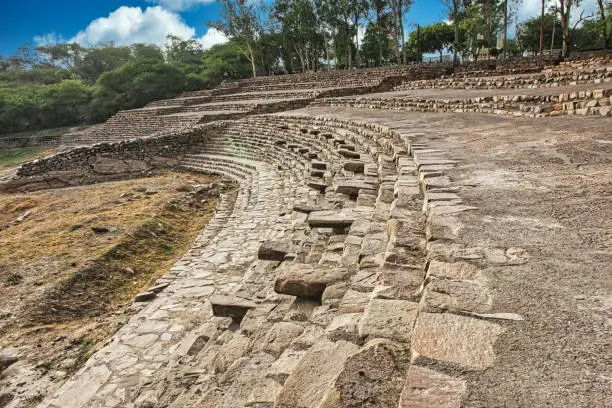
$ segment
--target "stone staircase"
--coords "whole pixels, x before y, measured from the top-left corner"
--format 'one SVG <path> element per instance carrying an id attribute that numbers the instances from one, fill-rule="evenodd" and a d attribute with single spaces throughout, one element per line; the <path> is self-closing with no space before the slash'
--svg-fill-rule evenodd
<path id="1" fill-rule="evenodd" d="M 466 388 L 465 380 L 431 368 L 431 361 L 479 371 L 491 364 L 490 348 L 501 328 L 483 316 L 491 307 L 491 300 L 477 280 L 477 267 L 467 262 L 453 262 L 458 255 L 444 254 L 452 248 L 452 213 L 468 210 L 443 172 L 456 164 L 443 153 L 411 142 L 410 138 L 373 124 L 298 116 L 259 116 L 237 121 L 215 134 L 198 151 L 182 156 L 181 166 L 186 170 L 214 174 L 234 180 L 241 188 L 225 197 L 217 214 L 191 250 L 157 283 L 170 285 L 115 335 L 110 343 L 94 355 L 79 373 L 39 407 L 97 406 L 234 407 L 408 407 L 456 406 Z M 467 336 L 474 342 L 471 351 L 453 347 Z M 450 343 L 438 343 L 437 335 Z"/>

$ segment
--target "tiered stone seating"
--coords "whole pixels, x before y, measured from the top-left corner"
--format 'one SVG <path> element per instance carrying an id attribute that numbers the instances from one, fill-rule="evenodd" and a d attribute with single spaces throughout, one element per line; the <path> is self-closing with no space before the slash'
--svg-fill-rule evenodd
<path id="1" fill-rule="evenodd" d="M 45 408 L 72 406 L 193 408 L 198 407 L 336 408 L 367 407 L 419 408 L 460 406 L 472 374 L 487 370 L 495 363 L 494 343 L 506 328 L 498 322 L 523 319 L 514 313 L 493 313 L 493 294 L 486 286 L 480 269 L 507 263 L 515 248 L 467 247 L 458 239 L 462 225 L 455 214 L 476 209 L 463 204 L 461 189 L 447 173 L 458 163 L 447 152 L 413 142 L 412 132 L 400 133 L 377 124 L 301 115 L 261 115 L 201 125 L 203 116 L 255 113 L 295 107 L 313 98 L 297 98 L 298 91 L 318 82 L 316 105 L 424 111 L 468 111 L 540 116 L 568 114 L 611 114 L 612 87 L 563 87 L 526 92 L 493 91 L 474 97 L 462 89 L 454 93 L 400 92 L 338 98 L 323 97 L 395 86 L 400 78 L 436 77 L 446 66 L 422 68 L 398 68 L 347 73 L 336 72 L 260 78 L 224 84 L 217 91 L 187 94 L 137 111 L 123 112 L 97 131 L 114 133 L 121 142 L 79 149 L 23 166 L 16 177 L 47 182 L 44 176 L 112 169 L 114 176 L 132 176 L 160 166 L 217 175 L 236 182 L 236 190 L 224 196 L 219 211 L 191 248 L 157 284 L 165 286 L 67 383 L 38 406 Z M 542 70 L 542 61 L 507 64 L 500 69 L 519 71 Z M 134 123 L 143 129 L 130 130 Z M 166 133 L 174 126 L 177 134 Z"/>
<path id="2" fill-rule="evenodd" d="M 491 76 L 489 71 L 479 71 L 480 76 L 472 72 L 470 76 L 460 73 L 437 79 L 405 82 L 395 88 L 395 90 L 434 89 L 499 89 L 524 88 L 557 87 L 566 85 L 587 84 L 598 84 L 612 82 L 612 65 L 606 66 L 605 65 L 578 69 L 564 69 L 548 68 L 541 72 L 534 74 L 508 75 L 499 75 Z"/>
<path id="3" fill-rule="evenodd" d="M 427 282 L 425 217 L 434 207 L 460 205 L 459 199 L 441 187 L 440 169 L 450 164 L 388 129 L 376 125 L 300 116 L 258 116 L 230 123 L 181 159 L 183 169 L 216 174 L 235 180 L 241 185 L 230 213 L 223 213 L 224 228 L 218 221 L 207 228 L 208 245 L 198 244 L 159 282 L 170 285 L 158 298 L 115 335 L 112 343 L 101 350 L 84 368 L 80 377 L 44 403 L 42 407 L 62 407 L 89 378 L 87 373 L 103 368 L 110 373 L 95 392 L 78 396 L 83 405 L 103 403 L 110 407 L 146 401 L 170 407 L 326 406 L 334 395 L 346 395 L 354 385 L 370 392 L 353 396 L 352 406 L 408 406 L 415 397 L 405 379 L 419 368 L 410 364 L 411 344 L 420 307 Z M 125 351 L 137 358 L 133 365 L 118 365 L 117 346 L 131 344 L 135 334 L 147 335 L 149 328 L 171 325 L 177 329 Z M 187 306 L 204 309 L 196 313 L 183 313 Z M 382 377 L 369 375 L 382 370 L 390 374 Z"/>
<path id="4" fill-rule="evenodd" d="M 311 106 L 347 106 L 359 108 L 398 110 L 418 112 L 475 112 L 510 115 L 540 117 L 570 115 L 591 115 L 610 116 L 612 108 L 612 87 L 601 89 L 596 89 L 557 94 L 529 94 L 527 89 L 524 94 L 515 93 L 509 94 L 490 95 L 463 97 L 461 95 L 436 97 L 432 95 L 401 95 L 401 93 L 380 94 L 373 96 L 334 98 L 319 99 Z"/>

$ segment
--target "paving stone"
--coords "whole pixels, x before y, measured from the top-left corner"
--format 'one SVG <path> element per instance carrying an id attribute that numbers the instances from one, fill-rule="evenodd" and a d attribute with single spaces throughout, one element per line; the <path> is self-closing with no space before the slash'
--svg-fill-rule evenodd
<path id="1" fill-rule="evenodd" d="M 359 327 L 359 333 L 362 338 L 384 338 L 405 343 L 410 343 L 411 332 L 418 312 L 418 304 L 413 302 L 402 300 L 380 299 L 372 299 L 370 303 L 366 306 L 363 317 L 360 322 Z"/>
<path id="2" fill-rule="evenodd" d="M 421 303 L 421 310 L 428 312 L 440 312 L 444 311 L 457 312 L 467 312 L 484 313 L 490 310 L 492 305 L 492 298 L 486 286 L 478 282 L 472 281 L 458 280 L 434 279 L 426 286 Z"/>
<path id="3" fill-rule="evenodd" d="M 483 370 L 493 365 L 495 358 L 493 346 L 499 335 L 503 332 L 503 328 L 497 324 L 478 319 L 446 313 L 420 313 L 414 328 L 411 345 L 413 356 L 413 362 L 417 362 L 423 357 L 455 365 L 467 370 Z"/>
<path id="4" fill-rule="evenodd" d="M 466 381 L 461 379 L 452 377 L 426 368 L 412 365 L 409 369 L 405 385 L 399 403 L 398 408 L 461 408 L 461 399 L 465 395 L 467 390 Z"/>
<path id="5" fill-rule="evenodd" d="M 283 404 L 293 407 L 317 407 L 332 386 L 334 381 L 342 370 L 349 356 L 359 351 L 359 347 L 349 342 L 343 341 L 332 342 L 326 339 L 316 342 L 300 361 L 297 366 L 285 382 L 276 402 L 278 406 Z"/>
<path id="6" fill-rule="evenodd" d="M 321 299 L 322 294 L 327 286 L 344 280 L 353 273 L 351 269 L 346 267 L 332 268 L 321 265 L 299 264 L 289 264 L 283 263 L 277 270 L 278 274 L 275 280 L 274 287 L 275 291 L 279 293 L 301 297 Z"/>
<path id="7" fill-rule="evenodd" d="M 396 408 L 405 382 L 405 377 L 409 364 L 405 347 L 403 345 L 382 339 L 376 339 L 369 342 L 358 352 L 350 356 L 344 364 L 344 368 L 335 380 L 333 385 L 333 389 L 328 391 L 322 406 L 326 407 L 350 408 L 354 407 L 373 408 Z"/>

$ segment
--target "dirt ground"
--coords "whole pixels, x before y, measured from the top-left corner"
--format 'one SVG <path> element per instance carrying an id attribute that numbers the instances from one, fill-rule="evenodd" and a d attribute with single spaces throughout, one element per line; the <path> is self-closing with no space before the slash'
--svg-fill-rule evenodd
<path id="1" fill-rule="evenodd" d="M 342 108 L 310 108 L 301 112 L 377 122 L 413 136 L 414 140 L 448 152 L 448 156 L 460 162 L 448 172 L 454 183 L 461 186 L 459 193 L 465 204 L 479 208 L 457 216 L 463 225 L 459 237 L 467 246 L 491 248 L 520 248 L 527 252 L 527 263 L 511 266 L 490 267 L 485 271 L 494 294 L 494 312 L 509 312 L 521 315 L 524 321 L 504 324 L 506 330 L 495 346 L 497 361 L 493 367 L 483 372 L 463 374 L 469 379 L 469 394 L 461 405 L 467 407 L 569 407 L 600 408 L 612 406 L 612 244 L 612 119 L 571 117 L 544 119 L 512 118 L 475 114 L 406 113 Z"/>
<path id="2" fill-rule="evenodd" d="M 54 381 L 61 381 L 73 372 L 128 319 L 131 313 L 128 307 L 137 293 L 147 288 L 173 264 L 188 248 L 213 215 L 218 202 L 218 194 L 203 187 L 215 180 L 209 177 L 193 174 L 166 173 L 150 178 L 23 194 L 0 194 L 0 349 L 19 355 L 18 364 L 22 365 L 20 380 L 29 379 L 24 385 L 13 384 L 10 378 L 0 377 L 0 387 L 30 393 L 33 406 L 45 393 L 45 386 Z"/>

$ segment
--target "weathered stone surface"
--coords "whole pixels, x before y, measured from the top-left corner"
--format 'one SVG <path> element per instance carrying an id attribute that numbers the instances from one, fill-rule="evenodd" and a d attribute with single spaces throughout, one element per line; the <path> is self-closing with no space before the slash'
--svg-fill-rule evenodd
<path id="1" fill-rule="evenodd" d="M 146 302 L 151 300 L 155 298 L 156 296 L 156 292 L 152 291 L 146 291 L 148 292 L 143 292 L 136 295 L 134 300 L 136 301 L 134 302 Z"/>
<path id="2" fill-rule="evenodd" d="M 427 272 L 427 277 L 436 277 L 442 279 L 447 279 L 468 280 L 475 279 L 479 273 L 477 268 L 475 265 L 463 262 L 448 263 L 435 260 L 431 260 Z"/>
<path id="3" fill-rule="evenodd" d="M 371 297 L 370 293 L 366 292 L 362 292 L 355 290 L 349 289 L 344 295 L 338 307 L 338 308 L 341 313 L 354 313 L 363 312 L 370 301 Z"/>
<path id="4" fill-rule="evenodd" d="M 391 264 L 384 264 L 378 274 L 376 280 L 379 286 L 376 289 L 376 297 L 380 298 L 412 300 L 413 301 L 417 300 L 419 296 L 424 277 L 424 273 L 423 269 L 417 266 L 412 267 L 407 265 L 403 265 L 399 266 Z"/>
<path id="5" fill-rule="evenodd" d="M 357 353 L 349 357 L 340 373 L 334 382 L 334 389 L 328 392 L 325 403 L 321 407 L 328 408 L 396 408 L 405 382 L 405 378 L 409 363 L 404 345 L 381 339 L 377 339 L 368 343 Z"/>
<path id="6" fill-rule="evenodd" d="M 418 304 L 413 302 L 402 300 L 378 299 L 373 299 L 366 307 L 362 318 L 359 325 L 359 333 L 362 338 L 384 338 L 404 343 L 410 343 L 411 332 L 418 312 Z"/>
<path id="7" fill-rule="evenodd" d="M 332 268 L 321 265 L 283 263 L 277 270 L 277 275 L 274 285 L 274 290 L 278 293 L 295 296 L 320 299 L 326 287 L 333 284 L 344 280 L 353 273 L 351 269 L 346 267 Z"/>
<path id="8" fill-rule="evenodd" d="M 249 300 L 236 297 L 220 295 L 213 295 L 210 300 L 213 312 L 215 316 L 226 317 L 231 317 L 235 322 L 240 322 L 249 309 L 253 309 L 257 306 L 255 303 Z"/>
<path id="9" fill-rule="evenodd" d="M 365 163 L 361 161 L 346 161 L 343 166 L 344 170 L 351 171 L 357 173 L 364 173 Z"/>
<path id="10" fill-rule="evenodd" d="M 260 334 L 256 333 L 253 339 L 252 347 L 254 351 L 262 351 L 277 357 L 281 355 L 286 348 L 290 345 L 292 341 L 303 333 L 304 327 L 299 324 L 291 322 L 280 322 L 274 324 L 269 330 L 265 330 Z"/>
<path id="11" fill-rule="evenodd" d="M 355 215 L 347 211 L 341 211 L 326 210 L 322 211 L 316 211 L 310 212 L 307 221 L 310 227 L 315 228 L 343 228 L 350 227 L 355 220 Z"/>
<path id="12" fill-rule="evenodd" d="M 478 282 L 473 281 L 459 280 L 434 279 L 426 286 L 421 303 L 421 310 L 429 312 L 438 312 L 442 311 L 461 312 L 465 311 L 469 312 L 484 313 L 490 310 L 492 303 L 492 299 L 486 286 Z"/>
<path id="13" fill-rule="evenodd" d="M 404 388 L 402 392 L 398 407 L 403 408 L 461 408 L 461 397 L 466 393 L 467 388 L 465 380 L 452 377 L 426 368 L 412 365 L 409 369 Z"/>
<path id="14" fill-rule="evenodd" d="M 358 325 L 362 315 L 361 313 L 348 313 L 335 316 L 330 325 L 325 329 L 329 340 L 334 341 L 343 340 L 355 343 L 359 342 L 360 338 L 358 331 Z"/>
<path id="15" fill-rule="evenodd" d="M 478 319 L 446 313 L 441 314 L 435 313 L 420 313 L 413 332 L 411 347 L 413 354 L 413 361 L 418 363 L 420 356 L 459 366 L 468 370 L 482 370 L 488 368 L 494 363 L 495 355 L 493 347 L 498 336 L 503 332 L 503 328 L 497 324 Z"/>
<path id="16" fill-rule="evenodd" d="M 318 407 L 328 391 L 333 385 L 334 380 L 343 369 L 345 363 L 349 356 L 359 351 L 359 347 L 354 344 L 342 340 L 334 342 L 325 339 L 317 341 L 300 361 L 295 369 L 287 379 L 276 401 L 278 405 L 299 408 Z"/>
<path id="17" fill-rule="evenodd" d="M 277 261 L 283 261 L 287 254 L 295 252 L 295 247 L 290 242 L 276 241 L 264 241 L 259 248 L 258 253 L 258 257 L 260 260 Z"/>

